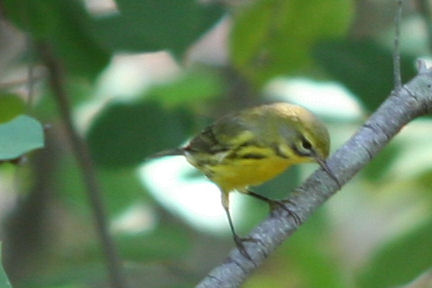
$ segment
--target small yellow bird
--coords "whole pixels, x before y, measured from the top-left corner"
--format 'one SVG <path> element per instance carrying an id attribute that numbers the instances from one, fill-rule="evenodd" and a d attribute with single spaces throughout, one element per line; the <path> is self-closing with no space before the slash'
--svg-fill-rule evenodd
<path id="1" fill-rule="evenodd" d="M 287 208 L 283 201 L 273 200 L 249 190 L 249 186 L 255 186 L 267 181 L 276 176 L 292 165 L 305 162 L 317 162 L 337 183 L 337 180 L 326 165 L 325 160 L 329 153 L 330 140 L 328 131 L 324 124 L 309 111 L 299 106 L 286 103 L 276 103 L 242 110 L 242 111 L 224 116 L 205 129 L 195 137 L 184 147 L 162 152 L 152 156 L 157 157 L 172 155 L 183 155 L 190 163 L 201 171 L 220 188 L 222 195 L 222 204 L 226 212 L 230 227 L 236 244 L 240 251 L 245 257 L 250 258 L 243 245 L 242 240 L 252 240 L 241 238 L 236 234 L 229 211 L 229 193 L 235 190 L 251 195 L 270 204 L 276 204 L 288 211 L 295 221 L 299 221 L 298 216 Z"/>

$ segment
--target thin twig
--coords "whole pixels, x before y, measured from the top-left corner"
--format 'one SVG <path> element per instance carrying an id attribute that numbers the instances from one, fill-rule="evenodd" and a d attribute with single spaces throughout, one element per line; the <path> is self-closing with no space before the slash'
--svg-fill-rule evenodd
<path id="1" fill-rule="evenodd" d="M 432 49 L 432 14 L 431 7 L 428 0 L 417 0 L 417 3 L 418 9 L 425 23 L 428 36 L 428 38 L 429 48 Z"/>
<path id="2" fill-rule="evenodd" d="M 34 63 L 31 61 L 34 59 L 29 59 L 27 70 L 27 88 L 28 92 L 27 103 L 27 114 L 30 114 L 32 110 L 33 105 L 34 91 Z M 26 37 L 26 45 L 27 51 L 30 57 L 28 58 L 32 58 L 33 54 L 32 56 L 34 50 L 32 46 L 33 44 L 32 40 L 28 34 Z"/>
<path id="3" fill-rule="evenodd" d="M 397 6 L 395 18 L 395 31 L 394 46 L 393 57 L 394 87 L 395 85 L 394 90 L 397 91 L 401 88 L 402 84 L 401 75 L 400 54 L 400 28 L 402 12 L 402 8 L 403 0 L 396 0 L 397 2 Z"/>
<path id="4" fill-rule="evenodd" d="M 28 85 L 29 80 L 30 81 L 33 81 L 33 86 L 35 83 L 35 82 L 39 81 L 45 78 L 45 74 L 44 76 L 43 73 L 39 75 L 34 75 L 34 70 L 38 70 L 33 67 L 33 73 L 32 71 L 33 76 L 30 80 L 28 77 L 28 75 L 26 78 L 14 80 L 6 82 L 1 82 L 0 85 L 0 89 L 3 90 L 7 90 L 12 89 L 16 87 L 24 85 Z M 28 72 L 27 75 L 29 74 Z"/>
<path id="5" fill-rule="evenodd" d="M 74 127 L 72 122 L 71 111 L 66 91 L 64 89 L 64 83 L 63 72 L 60 64 L 53 54 L 50 46 L 45 43 L 38 43 L 37 48 L 40 55 L 48 70 L 51 89 L 57 102 L 58 108 L 71 144 L 73 152 L 81 169 L 82 176 L 93 212 L 96 226 L 103 248 L 106 259 L 107 268 L 108 267 L 112 288 L 122 288 L 126 287 L 126 282 L 123 275 L 119 258 L 113 241 L 109 234 L 106 218 L 106 214 L 101 195 L 102 195 L 90 155 L 87 147 L 85 143 L 80 137 Z"/>

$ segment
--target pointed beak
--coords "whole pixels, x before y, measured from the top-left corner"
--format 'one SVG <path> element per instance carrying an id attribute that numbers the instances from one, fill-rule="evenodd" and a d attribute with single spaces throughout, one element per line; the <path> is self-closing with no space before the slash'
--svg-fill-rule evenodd
<path id="1" fill-rule="evenodd" d="M 321 157 L 316 156 L 315 159 L 316 161 L 327 174 L 336 182 L 340 190 L 341 186 L 342 187 L 339 181 L 330 169 L 324 159 L 319 158 Z"/>

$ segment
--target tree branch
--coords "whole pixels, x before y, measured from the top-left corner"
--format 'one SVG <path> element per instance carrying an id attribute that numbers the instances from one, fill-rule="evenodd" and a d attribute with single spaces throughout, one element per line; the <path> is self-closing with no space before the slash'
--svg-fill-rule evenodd
<path id="1" fill-rule="evenodd" d="M 95 224 L 99 235 L 106 259 L 106 264 L 108 268 L 111 281 L 112 288 L 123 288 L 127 286 L 122 274 L 120 261 L 112 239 L 109 235 L 105 209 L 102 200 L 102 195 L 90 155 L 87 147 L 85 143 L 80 137 L 73 126 L 70 107 L 67 94 L 64 88 L 64 83 L 63 72 L 60 64 L 53 54 L 50 46 L 44 43 L 38 43 L 37 48 L 48 70 L 50 83 L 51 88 L 56 101 L 74 154 L 81 169 L 81 172 L 88 196 L 89 200 L 94 216 Z"/>
<path id="2" fill-rule="evenodd" d="M 391 94 L 387 99 L 350 140 L 349 140 L 326 161 L 328 165 L 342 185 L 348 181 L 377 155 L 380 150 L 409 122 L 421 115 L 432 113 L 432 69 L 428 69 L 423 61 L 419 61 L 419 74 L 407 84 Z M 243 257 L 237 249 L 232 250 L 229 256 L 224 263 L 214 269 L 198 284 L 197 288 L 221 287 L 219 288 L 239 287 L 245 280 L 249 274 L 262 264 L 266 257 L 273 251 L 285 240 L 299 228 L 283 209 L 278 209 L 252 231 L 249 236 L 259 240 L 255 242 L 248 242 L 244 244 L 253 262 Z M 292 210 L 304 221 L 339 189 L 337 184 L 320 168 L 293 192 L 289 200 L 294 203 Z"/>

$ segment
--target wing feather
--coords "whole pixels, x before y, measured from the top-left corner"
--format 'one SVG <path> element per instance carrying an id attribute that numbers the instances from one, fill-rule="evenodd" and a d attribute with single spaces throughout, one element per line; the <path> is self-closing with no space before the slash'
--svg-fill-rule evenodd
<path id="1" fill-rule="evenodd" d="M 235 115 L 231 115 L 228 117 L 224 117 L 214 123 L 214 125 L 209 126 L 193 139 L 185 149 L 190 155 L 191 160 L 197 164 L 197 166 L 201 166 L 207 164 L 213 165 L 221 162 L 247 143 L 251 143 L 255 137 L 245 124 L 241 121 L 235 121 Z"/>

